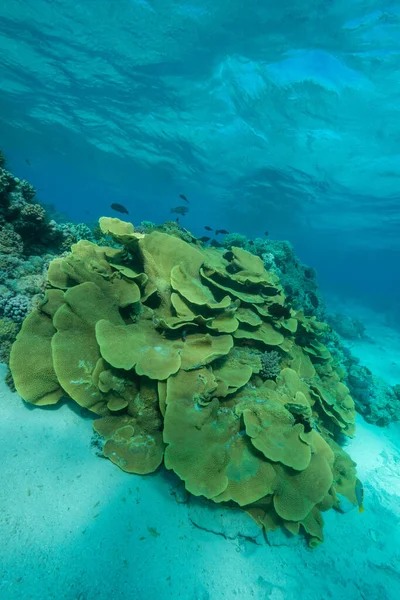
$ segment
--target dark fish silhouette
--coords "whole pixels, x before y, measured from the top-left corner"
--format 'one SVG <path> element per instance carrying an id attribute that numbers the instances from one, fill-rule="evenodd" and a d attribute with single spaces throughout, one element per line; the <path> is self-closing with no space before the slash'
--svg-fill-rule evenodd
<path id="1" fill-rule="evenodd" d="M 210 239 L 211 238 L 207 236 L 203 236 L 199 238 L 199 242 L 200 241 L 204 243 L 208 242 Z"/>
<path id="2" fill-rule="evenodd" d="M 216 240 L 214 239 L 212 239 L 210 243 L 210 245 L 216 248 L 220 248 L 224 246 Z"/>
<path id="3" fill-rule="evenodd" d="M 188 199 L 187 198 L 184 194 L 180 194 L 179 197 L 180 198 L 186 202 L 189 203 Z"/>
<path id="4" fill-rule="evenodd" d="M 117 212 L 119 212 L 125 214 L 129 214 L 129 212 L 126 208 L 126 207 L 121 204 L 116 203 L 112 203 L 110 206 L 111 209 Z"/>
<path id="5" fill-rule="evenodd" d="M 250 245 L 254 245 L 254 241 L 250 240 L 249 243 Z"/>
<path id="6" fill-rule="evenodd" d="M 227 230 L 223 229 L 219 229 L 215 231 L 215 235 L 222 234 L 226 235 L 230 233 Z"/>
<path id="7" fill-rule="evenodd" d="M 172 208 L 170 212 L 179 214 L 183 216 L 189 211 L 188 207 L 182 206 L 179 206 Z"/>
<path id="8" fill-rule="evenodd" d="M 26 164 L 29 164 L 27 165 L 31 166 L 31 164 L 29 160 L 29 159 L 26 158 L 25 160 Z"/>
<path id="9" fill-rule="evenodd" d="M 178 217 L 175 219 L 176 223 L 180 224 L 179 223 L 179 217 Z"/>
<path id="10" fill-rule="evenodd" d="M 208 226 L 204 226 L 204 230 L 205 229 L 208 231 L 213 231 L 213 228 Z"/>
<path id="11" fill-rule="evenodd" d="M 269 235 L 268 231 L 266 231 L 264 232 L 265 236 L 269 237 L 267 236 Z"/>

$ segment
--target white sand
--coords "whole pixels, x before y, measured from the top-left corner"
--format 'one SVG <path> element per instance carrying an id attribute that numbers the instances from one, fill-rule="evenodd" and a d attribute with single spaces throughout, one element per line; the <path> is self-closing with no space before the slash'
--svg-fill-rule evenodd
<path id="1" fill-rule="evenodd" d="M 144 477 L 125 474 L 107 460 L 97 457 L 91 446 L 91 419 L 82 417 L 72 403 L 49 409 L 30 408 L 2 384 L 0 388 L 1 458 L 0 523 L 0 600 L 137 600 L 146 599 L 229 600 L 233 599 L 304 600 L 398 600 L 400 596 L 400 426 L 393 425 L 383 430 L 359 420 L 357 438 L 347 446 L 366 488 L 365 514 L 354 510 L 344 515 L 331 511 L 325 514 L 325 543 L 312 552 L 300 538 L 289 539 L 279 533 L 271 539 L 271 546 L 259 535 L 257 542 L 235 536 L 236 514 L 212 505 L 205 510 L 200 503 L 179 504 L 170 492 L 177 482 L 172 475 L 163 471 Z M 192 523 L 191 517 L 208 530 L 220 530 L 222 525 L 229 537 L 199 528 Z M 253 523 L 249 518 L 250 537 Z"/>

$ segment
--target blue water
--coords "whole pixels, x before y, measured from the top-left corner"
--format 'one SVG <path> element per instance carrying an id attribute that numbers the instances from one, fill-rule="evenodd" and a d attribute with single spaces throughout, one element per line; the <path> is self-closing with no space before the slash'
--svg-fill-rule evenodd
<path id="1" fill-rule="evenodd" d="M 243 2 L 92 0 L 77 3 L 64 0 L 4 0 L 0 6 L 0 67 L 1 71 L 0 136 L 12 171 L 36 184 L 40 200 L 51 204 L 74 220 L 93 221 L 109 211 L 111 201 L 126 204 L 133 220 L 165 221 L 182 192 L 191 200 L 190 211 L 183 222 L 199 236 L 206 224 L 256 236 L 267 230 L 272 238 L 291 240 L 300 258 L 317 268 L 323 290 L 349 296 L 396 313 L 400 282 L 398 267 L 400 256 L 399 124 L 400 120 L 399 90 L 400 2 L 364 1 Z"/>

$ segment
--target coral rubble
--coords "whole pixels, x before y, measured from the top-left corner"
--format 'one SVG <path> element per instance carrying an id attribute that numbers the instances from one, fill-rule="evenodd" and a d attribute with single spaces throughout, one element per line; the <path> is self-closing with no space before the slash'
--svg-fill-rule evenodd
<path id="1" fill-rule="evenodd" d="M 266 531 L 282 526 L 293 535 L 304 531 L 312 548 L 323 540 L 323 511 L 339 507 L 343 496 L 355 505 L 355 464 L 337 442 L 344 436 L 354 435 L 355 405 L 323 339 L 329 327 L 289 302 L 277 274 L 266 269 L 263 259 L 232 243 L 228 250 L 201 246 L 188 232 L 172 228 L 170 232 L 136 230 L 131 223 L 104 217 L 99 220 L 102 236 L 111 236 L 114 245 L 101 245 L 82 240 L 72 246 L 71 252 L 50 262 L 44 299 L 24 321 L 11 352 L 10 365 L 17 391 L 25 401 L 38 405 L 55 404 L 65 395 L 98 416 L 93 427 L 103 440 L 103 454 L 126 472 L 145 474 L 155 471 L 162 462 L 180 477 L 189 493 L 220 503 L 235 503 L 249 513 Z"/>

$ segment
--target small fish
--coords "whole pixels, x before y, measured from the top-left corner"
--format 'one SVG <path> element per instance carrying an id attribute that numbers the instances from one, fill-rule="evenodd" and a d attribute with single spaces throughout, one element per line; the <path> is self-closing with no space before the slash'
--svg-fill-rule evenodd
<path id="1" fill-rule="evenodd" d="M 267 231 L 265 231 L 264 234 L 267 238 L 269 234 L 269 232 Z"/>
<path id="2" fill-rule="evenodd" d="M 362 513 L 364 512 L 364 508 L 363 504 L 364 500 L 364 489 L 362 484 L 360 480 L 358 478 L 356 479 L 355 492 L 357 503 L 359 508 L 359 512 Z"/>
<path id="3" fill-rule="evenodd" d="M 27 165 L 31 166 L 31 164 L 29 160 L 29 159 L 26 158 L 25 161 Z"/>
<path id="4" fill-rule="evenodd" d="M 254 245 L 254 241 L 250 240 L 249 239 L 249 244 L 252 245 Z"/>
<path id="5" fill-rule="evenodd" d="M 179 206 L 172 208 L 170 212 L 179 214 L 183 216 L 188 212 L 188 208 L 184 206 Z"/>
<path id="6" fill-rule="evenodd" d="M 199 242 L 200 241 L 204 243 L 208 242 L 210 239 L 210 237 L 206 236 L 201 236 L 203 237 L 199 238 Z"/>
<path id="7" fill-rule="evenodd" d="M 222 234 L 226 235 L 230 233 L 227 230 L 223 229 L 219 229 L 215 231 L 215 235 Z"/>
<path id="8" fill-rule="evenodd" d="M 188 199 L 187 198 L 184 194 L 180 194 L 179 197 L 180 198 L 186 202 L 189 203 Z"/>
<path id="9" fill-rule="evenodd" d="M 181 338 L 183 342 L 186 342 L 187 335 L 187 331 L 184 329 L 181 334 Z"/>
<path id="10" fill-rule="evenodd" d="M 180 224 L 179 223 L 179 217 L 178 217 L 175 219 L 176 223 Z"/>
<path id="11" fill-rule="evenodd" d="M 210 245 L 216 248 L 220 248 L 223 247 L 222 244 L 217 241 L 218 240 L 212 239 L 210 243 Z"/>
<path id="12" fill-rule="evenodd" d="M 152 527 L 147 527 L 148 532 L 154 537 L 158 537 L 160 534 L 157 529 L 156 529 Z"/>
<path id="13" fill-rule="evenodd" d="M 112 203 L 110 206 L 111 209 L 117 212 L 119 212 L 125 214 L 129 214 L 129 212 L 126 208 L 126 207 L 121 204 L 116 203 Z"/>
<path id="14" fill-rule="evenodd" d="M 204 226 L 204 229 L 208 231 L 213 231 L 213 228 L 209 226 Z"/>

